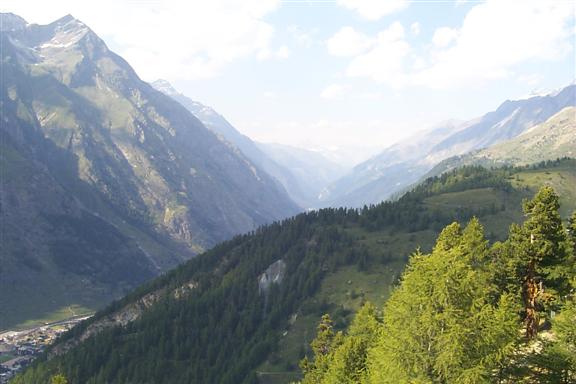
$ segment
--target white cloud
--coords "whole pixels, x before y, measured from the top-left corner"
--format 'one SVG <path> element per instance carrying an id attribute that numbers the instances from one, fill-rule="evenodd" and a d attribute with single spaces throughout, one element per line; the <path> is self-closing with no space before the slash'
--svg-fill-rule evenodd
<path id="1" fill-rule="evenodd" d="M 272 52 L 268 49 L 263 49 L 259 51 L 258 50 L 257 56 L 256 56 L 258 60 L 262 61 L 271 59 L 274 56 Z"/>
<path id="2" fill-rule="evenodd" d="M 378 40 L 382 42 L 390 42 L 397 41 L 403 39 L 405 35 L 403 25 L 399 22 L 393 22 L 389 27 L 378 34 Z"/>
<path id="3" fill-rule="evenodd" d="M 384 83 L 396 87 L 401 86 L 405 84 L 407 80 L 404 71 L 404 62 L 411 50 L 410 46 L 404 39 L 404 29 L 400 23 L 395 22 L 387 29 L 379 33 L 377 37 L 377 42 L 373 48 L 366 53 L 356 57 L 350 62 L 347 71 L 347 75 L 351 77 L 368 77 L 380 83 Z"/>
<path id="4" fill-rule="evenodd" d="M 345 94 L 345 87 L 339 84 L 332 84 L 328 86 L 321 92 L 320 96 L 325 99 L 337 99 L 342 98 Z"/>
<path id="5" fill-rule="evenodd" d="M 285 59 L 289 57 L 290 55 L 290 51 L 287 46 L 283 45 L 278 49 L 276 53 L 276 57 L 279 59 Z"/>
<path id="6" fill-rule="evenodd" d="M 470 9 L 459 28 L 441 27 L 434 32 L 430 46 L 417 50 L 406 41 L 404 29 L 400 23 L 394 23 L 374 37 L 362 35 L 364 40 L 373 41 L 368 51 L 363 51 L 351 59 L 346 72 L 347 76 L 368 78 L 394 87 L 411 86 L 424 86 L 434 88 L 457 88 L 502 79 L 514 78 L 522 64 L 561 60 L 569 54 L 572 46 L 570 40 L 574 38 L 574 5 L 567 2 L 544 2 L 536 0 L 488 0 Z"/>
<path id="7" fill-rule="evenodd" d="M 569 2 L 545 2 L 534 0 L 516 1 L 490 0 L 472 8 L 466 16 L 452 45 L 448 48 L 435 52 L 432 64 L 427 68 L 413 75 L 414 83 L 437 88 L 460 86 L 511 77 L 519 65 L 526 62 L 556 60 L 560 59 L 570 52 L 570 38 L 574 36 L 570 26 L 574 21 L 574 5 Z"/>
<path id="8" fill-rule="evenodd" d="M 420 34 L 421 28 L 421 27 L 419 22 L 413 22 L 410 27 L 410 28 L 412 35 L 417 36 Z"/>
<path id="9" fill-rule="evenodd" d="M 436 30 L 433 36 L 432 41 L 437 47 L 446 47 L 450 45 L 458 36 L 458 30 L 447 27 L 441 27 Z"/>
<path id="10" fill-rule="evenodd" d="M 57 0 L 46 2 L 27 0 L 2 0 L 2 10 L 9 10 L 22 16 L 32 22 L 47 23 L 69 13 L 83 21 L 102 37 L 134 66 L 138 73 L 145 79 L 166 78 L 173 80 L 184 78 L 189 79 L 214 76 L 231 63 L 239 59 L 256 55 L 267 50 L 274 51 L 272 44 L 274 27 L 262 19 L 279 6 L 281 0 L 247 0 L 240 2 L 233 0 L 215 0 L 206 2 L 167 0 L 160 2 L 142 2 L 110 0 L 101 0 L 97 2 L 83 2 L 72 0 Z M 279 56 L 287 56 L 287 49 L 279 48 Z"/>
<path id="11" fill-rule="evenodd" d="M 545 77 L 541 74 L 537 73 L 533 73 L 529 74 L 519 74 L 516 79 L 519 83 L 523 83 L 528 85 L 532 87 L 535 87 L 539 85 L 543 82 L 544 78 Z"/>
<path id="12" fill-rule="evenodd" d="M 363 92 L 356 94 L 352 95 L 353 98 L 357 100 L 368 100 L 366 101 L 382 100 L 384 97 L 383 93 L 379 92 Z"/>
<path id="13" fill-rule="evenodd" d="M 362 33 L 358 32 L 353 28 L 348 26 L 342 28 L 331 37 L 326 43 L 327 48 L 329 53 L 335 56 L 353 56 L 363 52 L 372 45 L 372 39 Z"/>
<path id="14" fill-rule="evenodd" d="M 337 0 L 337 4 L 343 7 L 354 11 L 364 18 L 372 21 L 381 19 L 382 17 L 399 11 L 408 6 L 408 0 Z"/>
<path id="15" fill-rule="evenodd" d="M 292 25 L 287 28 L 288 33 L 292 36 L 298 45 L 306 48 L 310 48 L 315 45 L 319 43 L 315 37 L 319 30 L 318 28 L 309 29 L 309 30 L 302 27 L 298 25 Z"/>
<path id="16" fill-rule="evenodd" d="M 290 55 L 290 51 L 288 47 L 284 45 L 274 51 L 266 48 L 261 50 L 257 53 L 257 59 L 261 61 L 268 60 L 276 59 L 277 60 L 282 60 L 287 59 Z"/>

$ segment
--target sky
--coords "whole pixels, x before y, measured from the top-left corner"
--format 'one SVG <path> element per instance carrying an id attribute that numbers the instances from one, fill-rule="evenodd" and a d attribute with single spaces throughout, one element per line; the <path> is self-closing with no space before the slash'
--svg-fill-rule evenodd
<path id="1" fill-rule="evenodd" d="M 576 2 L 572 0 L 488 0 L 484 1 L 442 0 L 215 0 L 206 1 L 106 0 L 93 1 L 71 0 L 2 0 L 0 10 L 17 13 L 31 23 L 46 24 L 70 13 L 93 29 L 112 50 L 124 57 L 144 80 L 166 79 L 187 96 L 210 106 L 226 117 L 237 129 L 258 141 L 279 143 L 308 148 L 339 148 L 366 157 L 378 150 L 448 119 L 471 119 L 494 109 L 505 100 L 523 98 L 536 92 L 550 91 L 571 84 L 576 77 Z"/>

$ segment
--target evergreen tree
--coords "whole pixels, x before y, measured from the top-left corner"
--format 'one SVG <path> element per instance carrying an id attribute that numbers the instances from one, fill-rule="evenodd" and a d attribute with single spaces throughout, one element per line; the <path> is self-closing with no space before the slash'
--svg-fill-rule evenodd
<path id="1" fill-rule="evenodd" d="M 533 367 L 531 375 L 538 383 L 563 384 L 568 384 L 576 382 L 576 301 L 570 300 L 565 305 L 560 314 L 555 317 L 552 321 L 553 338 L 546 338 L 541 341 L 542 345 L 541 349 L 529 359 L 529 366 Z"/>
<path id="2" fill-rule="evenodd" d="M 567 366 L 567 371 L 565 377 L 570 378 L 572 382 L 576 382 L 576 300 L 574 298 L 566 303 L 561 313 L 552 321 L 553 325 L 554 333 L 557 339 L 557 342 L 564 356 L 566 356 Z"/>
<path id="3" fill-rule="evenodd" d="M 571 243 L 574 257 L 575 255 L 576 257 L 576 211 L 574 211 L 569 221 L 568 228 L 568 238 Z"/>
<path id="4" fill-rule="evenodd" d="M 57 374 L 57 375 L 52 376 L 50 380 L 50 384 L 68 384 L 68 382 L 65 376 L 61 374 Z"/>
<path id="5" fill-rule="evenodd" d="M 275 349 L 291 314 L 305 309 L 301 306 L 317 293 L 325 276 L 343 265 L 363 263 L 367 269 L 373 264 L 404 263 L 404 248 L 395 244 L 384 250 L 372 245 L 372 239 L 380 236 L 393 242 L 392 230 L 403 238 L 407 231 L 440 229 L 456 217 L 484 216 L 494 210 L 485 208 L 437 209 L 425 201 L 436 193 L 467 191 L 471 188 L 484 188 L 506 195 L 506 200 L 501 209 L 514 210 L 507 204 L 519 195 L 516 189 L 508 197 L 510 169 L 489 170 L 471 167 L 428 180 L 395 202 L 387 202 L 358 211 L 341 209 L 326 209 L 308 212 L 228 241 L 138 289 L 64 335 L 56 345 L 13 380 L 15 384 L 47 384 L 55 373 L 63 372 L 71 383 L 252 383 L 256 380 L 254 372 Z M 473 219 L 463 232 L 457 225 L 448 227 L 430 255 L 416 254 L 385 312 L 386 324 L 378 324 L 376 333 L 349 330 L 347 336 L 338 336 L 327 320 L 310 361 L 305 359 L 306 382 L 353 382 L 372 379 L 381 367 L 399 365 L 398 375 L 382 382 L 471 382 L 496 381 L 503 376 L 502 365 L 519 366 L 520 354 L 531 348 L 536 350 L 542 338 L 524 348 L 517 349 L 512 365 L 506 359 L 521 326 L 523 279 L 528 253 L 519 251 L 530 246 L 530 233 L 522 226 L 514 226 L 509 240 L 488 249 L 479 222 Z M 560 315 L 551 319 L 553 338 L 567 311 L 561 308 L 566 299 L 565 277 L 575 278 L 572 259 L 557 252 L 551 266 L 538 262 L 534 271 L 545 292 L 536 299 Z M 146 309 L 139 319 L 124 326 L 107 329 L 83 341 L 63 355 L 56 357 L 54 351 L 68 349 L 65 343 L 82 337 L 87 328 L 107 319 L 122 308 L 130 308 L 151 293 L 162 298 Z M 259 291 L 258 279 L 264 270 L 281 258 L 286 264 L 286 273 L 281 284 L 273 284 L 265 296 Z M 410 233 L 426 250 L 431 244 L 428 236 Z M 565 368 L 543 368 L 542 372 L 553 374 L 567 372 Z M 492 217 L 494 225 L 510 219 L 508 215 Z M 541 299 L 550 293 L 556 298 L 548 305 Z M 569 252 L 570 246 L 554 246 L 559 250 Z M 529 209 L 531 215 L 541 210 L 534 206 Z M 521 383 L 522 379 L 511 378 L 509 383 Z"/>
<path id="6" fill-rule="evenodd" d="M 510 240 L 517 266 L 517 274 L 522 284 L 522 294 L 524 306 L 524 319 L 526 330 L 526 337 L 531 340 L 537 334 L 540 321 L 540 312 L 544 309 L 557 309 L 560 304 L 560 297 L 568 293 L 570 289 L 570 271 L 571 253 L 569 245 L 559 212 L 559 200 L 557 195 L 551 187 L 545 185 L 536 195 L 533 200 L 524 202 L 524 211 L 527 217 L 522 227 L 515 226 L 511 228 Z"/>
<path id="7" fill-rule="evenodd" d="M 334 333 L 333 324 L 329 314 L 324 314 L 317 328 L 317 336 L 311 343 L 312 350 L 314 355 L 312 361 L 306 357 L 300 362 L 300 366 L 305 376 L 301 384 L 320 384 L 328 369 L 332 360 L 332 355 L 334 351 L 342 342 L 343 336 L 341 332 Z"/>
<path id="8" fill-rule="evenodd" d="M 516 344 L 517 334 L 517 320 L 512 300 L 506 293 L 494 303 L 490 302 L 488 293 L 491 285 L 490 274 L 477 266 L 487 259 L 487 248 L 481 225 L 473 219 L 463 233 L 457 223 L 451 224 L 442 231 L 431 255 L 424 255 L 418 252 L 412 256 L 399 288 L 392 295 L 385 306 L 383 331 L 375 347 L 368 353 L 369 383 L 477 383 L 488 382 L 507 361 Z"/>
<path id="9" fill-rule="evenodd" d="M 359 383 L 365 381 L 367 372 L 366 361 L 368 350 L 375 344 L 380 330 L 380 324 L 376 316 L 376 308 L 370 303 L 366 303 L 358 312 L 349 328 L 348 333 L 344 338 L 342 343 L 334 352 L 331 358 L 329 367 L 322 381 L 323 384 L 346 384 Z"/>
<path id="10" fill-rule="evenodd" d="M 551 188 L 545 186 L 533 199 L 523 204 L 528 220 L 522 225 L 512 225 L 508 241 L 489 247 L 479 221 L 474 217 L 463 231 L 457 223 L 447 226 L 438 238 L 431 254 L 425 255 L 418 251 L 412 257 L 398 288 L 386 304 L 382 325 L 375 316 L 374 308 L 368 305 L 360 310 L 345 336 L 338 343 L 328 342 L 326 320 L 321 323 L 315 350 L 322 357 L 314 359 L 314 368 L 306 373 L 304 383 L 338 384 L 343 383 L 510 383 L 557 383 L 564 384 L 576 382 L 576 304 L 566 296 L 570 291 L 570 280 L 574 281 L 573 243 L 576 231 L 576 214 L 571 218 L 567 238 L 558 213 L 558 200 Z M 518 334 L 521 324 L 519 314 L 526 304 L 526 289 L 530 268 L 536 292 L 534 308 L 554 308 L 558 314 L 551 319 L 552 333 L 538 338 L 536 343 L 522 345 Z M 323 349 L 317 347 L 330 345 Z"/>

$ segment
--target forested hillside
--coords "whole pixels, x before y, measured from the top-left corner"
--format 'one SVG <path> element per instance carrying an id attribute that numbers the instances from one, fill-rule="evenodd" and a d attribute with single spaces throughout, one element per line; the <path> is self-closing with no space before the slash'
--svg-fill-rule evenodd
<path id="1" fill-rule="evenodd" d="M 533 200 L 524 202 L 524 212 L 527 218 L 522 225 L 511 225 L 508 239 L 490 246 L 478 219 L 472 218 L 464 228 L 455 221 L 441 232 L 431 253 L 425 254 L 418 250 L 413 254 L 400 282 L 380 314 L 371 303 L 366 303 L 357 314 L 346 333 L 336 332 L 329 315 L 325 315 L 319 323 L 317 337 L 311 342 L 314 357 L 302 359 L 301 366 L 305 374 L 302 384 L 384 383 L 576 383 L 576 254 L 576 210 L 565 228 L 559 213 L 559 199 L 551 186 L 541 188 Z"/>
<path id="2" fill-rule="evenodd" d="M 388 297 L 411 253 L 418 249 L 424 254 L 432 252 L 430 257 L 416 256 L 407 271 L 423 268 L 431 279 L 450 267 L 451 261 L 440 256 L 446 252 L 459 261 L 461 239 L 473 236 L 476 248 L 488 247 L 479 234 L 478 224 L 461 232 L 457 225 L 450 226 L 456 239 L 445 246 L 433 246 L 434 239 L 443 228 L 455 220 L 464 223 L 478 216 L 489 241 L 506 241 L 509 224 L 522 221 L 522 199 L 532 197 L 542 185 L 551 185 L 560 196 L 560 217 L 567 219 L 576 205 L 576 161 L 567 159 L 530 167 L 489 170 L 479 167 L 468 167 L 428 180 L 395 202 L 388 202 L 358 210 L 328 209 L 306 213 L 226 242 L 135 291 L 68 333 L 14 383 L 44 383 L 54 374 L 61 373 L 72 383 L 185 383 L 196 382 L 219 383 L 286 383 L 300 378 L 298 360 L 313 354 L 308 346 L 316 325 L 324 313 L 330 313 L 336 331 L 347 329 L 355 312 L 367 299 L 380 307 Z M 486 309 L 486 322 L 510 318 L 501 314 L 501 305 L 512 305 L 495 293 L 479 301 L 470 299 L 480 291 L 493 289 L 491 277 L 481 268 L 475 273 L 466 263 L 483 264 L 486 260 L 469 258 L 456 265 L 450 278 L 459 281 L 461 273 L 475 283 L 465 287 L 460 283 L 453 285 L 455 295 L 460 288 L 472 303 Z M 428 267 L 418 267 L 414 260 L 439 260 Z M 471 319 L 458 317 L 457 326 L 470 327 Z M 404 288 L 393 290 L 392 302 L 399 301 L 398 295 Z M 499 339 L 510 334 L 505 331 L 492 337 Z M 508 281 L 499 282 L 513 293 Z M 434 297 L 425 307 L 436 305 Z"/>

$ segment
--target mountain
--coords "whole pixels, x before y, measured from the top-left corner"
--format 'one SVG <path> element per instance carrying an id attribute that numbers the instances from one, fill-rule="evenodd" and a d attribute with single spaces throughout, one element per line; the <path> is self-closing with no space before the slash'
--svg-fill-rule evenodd
<path id="1" fill-rule="evenodd" d="M 223 116 L 219 114 L 210 107 L 193 100 L 176 90 L 168 81 L 159 79 L 151 84 L 153 87 L 177 101 L 182 105 L 203 123 L 206 127 L 214 132 L 221 140 L 229 143 L 240 151 L 262 170 L 272 176 L 297 204 L 302 207 L 306 205 L 305 201 L 302 197 L 306 193 L 296 187 L 296 178 L 286 169 L 282 167 L 270 158 L 248 137 L 242 134 L 231 125 Z"/>
<path id="2" fill-rule="evenodd" d="M 181 105 L 141 80 L 126 61 L 109 50 L 103 41 L 86 25 L 69 15 L 47 25 L 29 25 L 15 15 L 2 13 L 1 51 L 2 69 L 1 98 L 2 171 L 0 220 L 3 224 L 1 258 L 0 298 L 2 302 L 2 327 L 74 304 L 93 308 L 131 287 L 232 236 L 297 213 L 299 209 L 273 178 L 261 171 L 242 153 L 221 140 Z"/>
<path id="3" fill-rule="evenodd" d="M 552 186 L 560 194 L 561 216 L 566 219 L 576 207 L 576 160 L 565 159 L 529 167 L 487 170 L 481 167 L 465 167 L 428 180 L 395 202 L 386 202 L 363 210 L 331 209 L 308 212 L 225 242 L 133 292 L 81 324 L 63 337 L 21 376 L 15 379 L 14 384 L 45 383 L 51 375 L 60 372 L 73 383 L 137 382 L 144 383 L 206 382 L 213 383 L 287 383 L 299 378 L 298 361 L 306 354 L 310 355 L 309 344 L 322 313 L 330 313 L 336 331 L 346 329 L 354 312 L 367 299 L 380 307 L 393 289 L 410 253 L 420 247 L 424 253 L 430 250 L 439 231 L 454 220 L 465 221 L 476 215 L 481 221 L 490 241 L 505 239 L 510 223 L 523 221 L 522 200 L 533 195 L 544 184 Z"/>
<path id="4" fill-rule="evenodd" d="M 178 91 L 166 80 L 157 80 L 151 84 L 153 87 L 176 100 L 186 108 L 208 128 L 214 132 L 222 139 L 234 145 L 256 165 L 277 180 L 295 202 L 302 208 L 310 208 L 316 206 L 318 193 L 321 189 L 341 175 L 338 166 L 316 153 L 302 149 L 276 144 L 266 144 L 256 143 L 233 127 L 226 119 L 211 108 L 191 99 Z"/>
<path id="5" fill-rule="evenodd" d="M 537 96 L 526 99 L 504 102 L 498 109 L 483 116 L 466 122 L 449 121 L 427 131 L 421 132 L 385 150 L 380 154 L 357 166 L 347 175 L 328 187 L 322 198 L 322 206 L 359 206 L 377 203 L 388 198 L 417 181 L 442 160 L 496 144 L 514 138 L 532 127 L 545 121 L 566 107 L 576 106 L 576 85 L 571 85 L 559 91 L 543 96 Z"/>
<path id="6" fill-rule="evenodd" d="M 566 107 L 544 122 L 529 129 L 513 139 L 479 150 L 447 159 L 441 162 L 428 173 L 428 177 L 442 173 L 449 170 L 467 165 L 500 166 L 505 165 L 524 165 L 566 157 L 576 157 L 576 107 Z"/>
<path id="7" fill-rule="evenodd" d="M 462 128 L 462 122 L 454 121 L 446 121 L 424 132 L 419 133 L 406 140 L 392 146 L 368 160 L 356 166 L 346 175 L 329 186 L 322 194 L 320 199 L 324 205 L 332 206 L 345 205 L 360 205 L 372 203 L 384 200 L 383 193 L 392 193 L 416 182 L 430 165 L 427 161 L 422 159 L 423 154 L 431 151 L 438 144 Z"/>
<path id="8" fill-rule="evenodd" d="M 295 177 L 299 190 L 306 192 L 305 200 L 308 208 L 317 206 L 318 197 L 323 190 L 330 184 L 345 174 L 346 168 L 328 159 L 321 152 L 274 143 L 258 143 L 259 148 L 278 164 L 289 170 Z"/>
<path id="9" fill-rule="evenodd" d="M 28 23 L 21 17 L 12 13 L 2 13 L 1 19 L 2 23 L 0 25 L 0 31 L 11 31 L 20 30 L 26 28 Z"/>
<path id="10" fill-rule="evenodd" d="M 251 139 L 237 131 L 225 118 L 210 107 L 191 99 L 178 91 L 166 80 L 158 79 L 151 84 L 154 88 L 177 101 L 193 114 L 197 118 L 209 129 L 218 135 L 222 139 L 226 140 L 235 146 L 251 159 L 253 158 L 258 159 L 262 158 L 263 156 L 254 144 Z"/>

